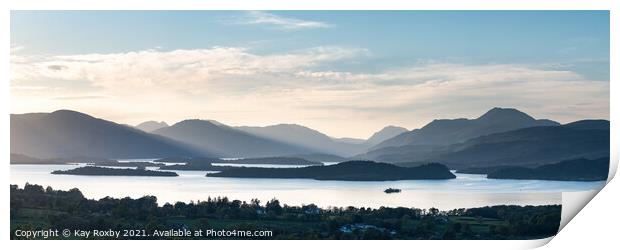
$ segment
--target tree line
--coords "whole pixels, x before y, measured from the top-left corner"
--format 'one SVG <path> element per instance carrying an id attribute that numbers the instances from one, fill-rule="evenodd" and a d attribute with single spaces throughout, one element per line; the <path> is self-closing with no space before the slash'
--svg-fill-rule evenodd
<path id="1" fill-rule="evenodd" d="M 186 228 L 194 230 L 208 228 L 246 230 L 273 230 L 273 239 L 527 239 L 548 237 L 556 234 L 560 223 L 561 205 L 541 206 L 498 206 L 441 211 L 435 208 L 426 209 L 397 207 L 366 208 L 362 207 L 333 207 L 321 208 L 313 204 L 298 206 L 289 206 L 274 198 L 264 203 L 256 198 L 248 202 L 220 197 L 209 198 L 205 201 L 166 203 L 159 207 L 156 196 L 146 196 L 136 199 L 107 197 L 97 200 L 85 198 L 77 188 L 64 191 L 38 185 L 27 184 L 22 188 L 11 184 L 10 199 L 11 233 L 18 229 L 56 229 L 103 230 L 144 229 L 148 231 Z"/>

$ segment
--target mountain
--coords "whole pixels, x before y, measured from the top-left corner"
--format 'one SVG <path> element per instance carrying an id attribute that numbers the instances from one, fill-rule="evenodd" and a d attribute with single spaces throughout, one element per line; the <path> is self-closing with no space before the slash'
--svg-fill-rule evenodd
<path id="1" fill-rule="evenodd" d="M 261 157 L 276 156 L 307 153 L 313 153 L 313 150 L 299 146 L 258 136 L 223 124 L 205 120 L 185 120 L 170 126 L 153 131 L 153 133 L 190 144 L 201 148 L 210 152 L 214 152 L 224 157 Z"/>
<path id="2" fill-rule="evenodd" d="M 582 158 L 578 159 L 568 160 L 557 163 L 549 164 L 534 168 L 525 168 L 521 167 L 505 168 L 497 170 L 488 174 L 486 178 L 495 179 L 519 179 L 542 180 L 575 181 L 598 181 L 607 180 L 609 168 L 609 157 L 603 157 L 603 158 L 592 160 Z"/>
<path id="3" fill-rule="evenodd" d="M 150 134 L 134 128 L 90 116 L 86 114 L 68 110 L 61 110 L 49 113 L 10 114 L 11 152 L 39 158 L 57 158 L 83 156 L 107 158 L 149 158 L 176 155 L 174 156 L 208 155 L 209 153 L 160 136 Z"/>
<path id="4" fill-rule="evenodd" d="M 449 145 L 411 145 L 396 147 L 381 148 L 359 156 L 357 158 L 391 162 L 418 161 L 431 161 L 443 163 L 454 169 L 465 167 L 479 167 L 505 165 L 512 165 L 529 166 L 557 162 L 568 159 L 579 158 L 592 159 L 609 156 L 609 144 L 610 140 L 609 127 L 609 121 L 603 120 L 585 120 L 558 126 L 545 126 L 525 128 L 482 136 L 468 140 L 466 142 Z"/>
<path id="5" fill-rule="evenodd" d="M 372 146 L 376 145 L 384 141 L 392 138 L 403 133 L 408 132 L 408 130 L 402 127 L 392 126 L 388 126 L 375 133 L 370 137 L 367 139 L 365 143 Z"/>
<path id="6" fill-rule="evenodd" d="M 350 156 L 364 151 L 367 147 L 363 143 L 362 139 L 359 144 L 352 141 L 342 141 L 330 137 L 318 131 L 296 124 L 279 124 L 275 125 L 262 127 L 252 127 L 246 126 L 240 127 L 236 127 L 236 129 L 264 138 L 292 145 L 296 145 L 301 147 L 306 148 L 318 153 L 334 154 L 340 156 Z"/>
<path id="7" fill-rule="evenodd" d="M 413 130 L 399 135 L 380 143 L 372 148 L 372 150 L 389 147 L 396 147 L 410 145 L 448 145 L 463 142 L 469 139 L 485 135 L 513 130 L 530 127 L 543 126 L 556 126 L 560 123 L 548 120 L 537 120 L 526 114 L 518 110 L 510 108 L 493 108 L 478 118 L 476 119 L 446 119 L 434 120 L 422 128 Z"/>
<path id="8" fill-rule="evenodd" d="M 143 131 L 147 132 L 151 132 L 158 129 L 169 126 L 168 124 L 162 121 L 162 122 L 151 121 L 147 121 L 134 126 L 137 128 Z"/>

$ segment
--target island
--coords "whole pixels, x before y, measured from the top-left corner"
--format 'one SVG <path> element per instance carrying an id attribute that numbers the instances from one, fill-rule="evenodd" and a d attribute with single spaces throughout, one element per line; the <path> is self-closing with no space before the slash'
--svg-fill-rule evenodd
<path id="1" fill-rule="evenodd" d="M 544 165 L 534 168 L 517 167 L 501 169 L 488 174 L 486 178 L 493 179 L 517 179 L 540 180 L 573 181 L 602 181 L 607 180 L 609 168 L 609 158 L 607 157 L 592 160 L 583 158 L 563 161 L 557 163 Z"/>
<path id="2" fill-rule="evenodd" d="M 97 165 L 101 166 L 112 167 L 158 167 L 163 166 L 166 164 L 155 162 L 144 162 L 140 161 L 120 162 L 117 160 L 113 160 L 101 158 L 91 157 L 76 157 L 54 158 L 38 158 L 25 155 L 17 153 L 11 153 L 10 158 L 10 164 L 46 165 L 45 164 L 61 165 L 65 165 L 71 163 L 88 163 Z"/>
<path id="3" fill-rule="evenodd" d="M 206 174 L 210 177 L 260 178 L 298 178 L 322 180 L 364 181 L 380 181 L 403 180 L 418 180 L 425 179 L 430 180 L 434 179 L 439 180 L 456 178 L 445 165 L 437 163 L 432 163 L 410 168 L 405 168 L 387 163 L 368 161 L 348 161 L 333 165 L 323 166 L 324 165 L 295 168 L 272 168 L 240 167 L 232 168 L 221 172 Z"/>
<path id="4" fill-rule="evenodd" d="M 261 157 L 259 158 L 244 158 L 240 159 L 220 160 L 214 161 L 214 163 L 220 163 L 241 164 L 261 164 L 284 165 L 324 165 L 320 162 L 310 161 L 302 158 L 294 157 Z"/>
<path id="5" fill-rule="evenodd" d="M 192 158 L 180 157 L 170 157 L 158 159 L 153 162 L 166 163 L 176 163 L 199 164 L 224 163 L 225 164 L 260 164 L 283 165 L 323 165 L 323 162 L 313 161 L 308 160 L 298 157 L 294 157 L 283 156 L 279 157 L 269 157 L 249 158 L 229 159 L 225 159 L 205 157 L 196 157 Z"/>
<path id="6" fill-rule="evenodd" d="M 133 162 L 135 161 L 129 162 L 121 162 L 114 160 L 107 160 L 109 161 L 105 161 L 95 162 L 96 165 L 110 167 L 134 167 L 138 168 L 149 167 L 161 167 L 166 165 L 162 163 L 144 162 Z"/>
<path id="7" fill-rule="evenodd" d="M 191 159 L 192 158 L 184 157 L 164 157 L 166 158 L 162 158 L 154 160 L 154 162 L 165 163 L 186 163 L 190 161 Z"/>
<path id="8" fill-rule="evenodd" d="M 187 163 L 189 164 L 178 164 L 159 167 L 159 170 L 166 170 L 187 171 L 222 171 L 227 170 L 234 167 L 230 166 L 216 166 L 209 164 L 191 164 Z"/>
<path id="9" fill-rule="evenodd" d="M 383 191 L 388 194 L 393 193 L 400 193 L 401 191 L 401 189 L 391 188 L 389 188 Z"/>
<path id="10" fill-rule="evenodd" d="M 179 175 L 176 172 L 160 171 L 147 170 L 143 168 L 132 169 L 122 168 L 110 168 L 91 166 L 87 166 L 68 170 L 58 170 L 51 172 L 51 174 L 60 175 L 77 175 L 100 176 L 150 176 L 171 177 L 175 177 Z"/>
<path id="11" fill-rule="evenodd" d="M 320 153 L 311 153 L 307 154 L 303 154 L 289 155 L 285 157 L 291 157 L 304 159 L 309 161 L 320 162 L 343 162 L 347 160 L 346 158 L 339 156 L 330 154 Z"/>

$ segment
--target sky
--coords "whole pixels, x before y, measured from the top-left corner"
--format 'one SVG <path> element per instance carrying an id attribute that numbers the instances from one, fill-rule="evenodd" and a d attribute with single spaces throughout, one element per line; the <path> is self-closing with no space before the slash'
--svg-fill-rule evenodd
<path id="1" fill-rule="evenodd" d="M 11 11 L 11 113 L 48 112 L 60 109 L 71 109 L 120 123 L 134 125 L 147 120 L 165 121 L 171 125 L 185 119 L 209 119 L 236 126 L 294 123 L 315 129 L 334 137 L 366 138 L 387 125 L 395 125 L 413 129 L 439 118 L 475 118 L 494 107 L 513 107 L 539 118 L 552 119 L 563 123 L 590 118 L 609 119 L 609 11 Z"/>

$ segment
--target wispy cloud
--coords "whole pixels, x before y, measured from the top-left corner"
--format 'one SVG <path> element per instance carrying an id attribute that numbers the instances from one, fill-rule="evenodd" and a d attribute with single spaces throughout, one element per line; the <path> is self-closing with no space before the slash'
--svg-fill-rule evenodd
<path id="1" fill-rule="evenodd" d="M 358 56 L 367 52 L 362 49 L 356 49 L 336 47 L 319 47 L 279 54 L 259 55 L 248 52 L 245 48 L 231 47 L 215 47 L 206 49 L 162 51 L 154 50 L 146 50 L 134 52 L 105 54 L 89 54 L 49 56 L 15 56 L 11 58 L 12 74 L 12 83 L 17 86 L 21 82 L 29 82 L 44 79 L 53 79 L 73 81 L 85 81 L 93 85 L 113 89 L 152 88 L 197 89 L 212 86 L 216 82 L 234 78 L 239 79 L 261 77 L 279 77 L 328 62 L 341 60 Z M 266 85 L 266 83 L 258 81 L 253 84 L 240 86 L 244 88 L 255 86 Z"/>
<path id="2" fill-rule="evenodd" d="M 132 124 L 148 119 L 166 120 L 171 123 L 188 118 L 213 119 L 234 125 L 254 125 L 280 123 L 300 123 L 336 136 L 367 137 L 371 132 L 389 124 L 417 128 L 436 118 L 476 117 L 493 106 L 515 107 L 540 118 L 550 118 L 564 122 L 587 118 L 609 118 L 609 82 L 586 79 L 575 72 L 534 65 L 500 64 L 469 65 L 432 62 L 413 66 L 404 66 L 377 72 L 321 71 L 326 65 L 343 64 L 363 58 L 368 52 L 362 49 L 334 47 L 321 47 L 285 53 L 260 55 L 243 48 L 216 47 L 205 49 L 162 51 L 148 50 L 123 53 L 49 56 L 12 56 L 11 61 L 11 75 L 12 105 L 21 109 L 14 112 L 40 111 L 41 107 L 72 108 L 87 112 L 98 112 L 104 117 L 111 117 L 119 111 L 146 114 L 156 113 L 157 117 L 131 117 L 120 122 Z M 70 102 L 71 97 L 107 97 Z M 50 88 L 32 88 L 32 83 Z M 76 84 L 90 85 L 80 89 Z M 72 82 L 62 86 L 63 81 Z"/>
<path id="3" fill-rule="evenodd" d="M 267 25 L 275 28 L 287 30 L 309 29 L 322 28 L 327 28 L 332 27 L 332 25 L 324 22 L 308 20 L 304 20 L 293 18 L 289 18 L 262 11 L 249 11 L 244 15 L 237 18 L 237 19 L 232 22 L 236 24 L 249 25 Z"/>

